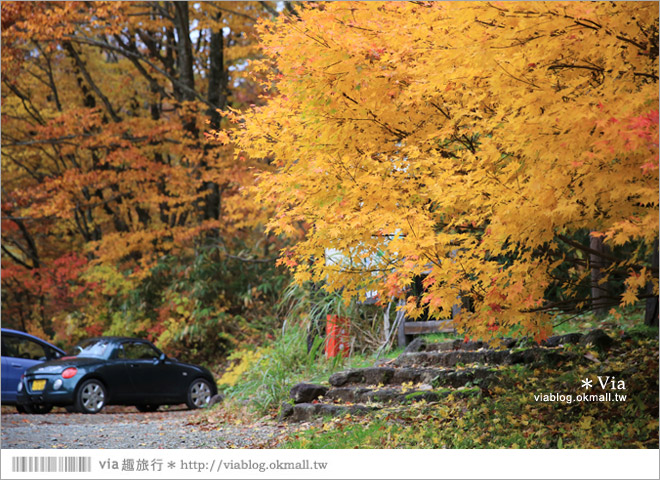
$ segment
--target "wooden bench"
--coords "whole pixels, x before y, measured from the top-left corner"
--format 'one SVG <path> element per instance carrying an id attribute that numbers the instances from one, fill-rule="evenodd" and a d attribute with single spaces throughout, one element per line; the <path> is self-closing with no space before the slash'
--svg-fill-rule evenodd
<path id="1" fill-rule="evenodd" d="M 455 330 L 452 325 L 452 320 L 442 320 L 438 321 L 403 321 L 399 324 L 398 333 L 398 343 L 399 347 L 406 347 L 412 340 L 414 335 L 434 333 L 455 333 Z"/>

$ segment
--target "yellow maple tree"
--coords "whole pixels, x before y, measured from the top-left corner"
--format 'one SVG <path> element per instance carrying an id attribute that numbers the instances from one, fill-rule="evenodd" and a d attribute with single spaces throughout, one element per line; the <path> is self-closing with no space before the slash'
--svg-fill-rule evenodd
<path id="1" fill-rule="evenodd" d="M 346 299 L 376 289 L 382 298 L 407 296 L 406 308 L 413 317 L 426 308 L 432 317 L 447 318 L 452 306 L 470 297 L 474 308 L 464 309 L 455 319 L 458 327 L 470 335 L 485 337 L 519 330 L 543 338 L 550 330 L 549 313 L 569 306 L 580 309 L 585 302 L 571 289 L 574 279 L 589 276 L 589 254 L 607 259 L 606 272 L 626 275 L 626 293 L 614 302 L 631 303 L 640 298 L 640 288 L 652 281 L 657 295 L 657 269 L 648 262 L 658 231 L 658 4 L 648 2 L 330 2 L 306 5 L 298 14 L 263 23 L 260 34 L 267 59 L 253 69 L 271 72 L 265 88 L 277 90 L 277 97 L 235 119 L 241 126 L 231 134 L 233 142 L 251 157 L 270 160 L 275 170 L 260 175 L 258 198 L 279 211 L 269 224 L 274 233 L 287 234 L 308 223 L 306 238 L 282 256 L 299 281 L 325 281 L 328 289 L 342 289 Z M 570 280 L 564 279 L 562 301 L 550 302 L 546 295 L 555 270 L 573 259 Z M 596 251 L 574 237 L 581 232 L 603 240 L 605 247 L 631 246 L 624 257 Z M 420 299 L 406 293 L 414 278 L 425 274 L 424 289 Z M 326 261 L 327 249 L 342 253 L 341 262 Z"/>

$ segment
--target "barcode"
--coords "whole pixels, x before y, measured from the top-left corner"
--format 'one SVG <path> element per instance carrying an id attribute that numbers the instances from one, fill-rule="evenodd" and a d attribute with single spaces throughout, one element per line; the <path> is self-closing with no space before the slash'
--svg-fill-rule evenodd
<path id="1" fill-rule="evenodd" d="M 34 456 L 21 456 L 19 457 L 12 457 L 12 472 L 91 472 L 91 457 L 56 457 Z"/>

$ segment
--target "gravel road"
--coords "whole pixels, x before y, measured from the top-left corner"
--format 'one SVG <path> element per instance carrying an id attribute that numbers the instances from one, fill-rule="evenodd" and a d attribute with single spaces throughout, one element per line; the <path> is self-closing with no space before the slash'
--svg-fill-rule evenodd
<path id="1" fill-rule="evenodd" d="M 180 448 L 267 448 L 272 447 L 274 440 L 289 427 L 278 423 L 259 424 L 255 426 L 223 425 L 210 424 L 198 421 L 198 412 L 175 407 L 162 411 L 150 413 L 140 413 L 129 407 L 106 407 L 101 413 L 93 415 L 71 414 L 59 408 L 47 415 L 34 415 L 20 414 L 3 407 L 1 417 L 1 448 L 32 448 L 41 449 L 64 448 L 102 448 L 109 449 L 142 448 L 152 449 L 157 448 L 171 449 Z"/>

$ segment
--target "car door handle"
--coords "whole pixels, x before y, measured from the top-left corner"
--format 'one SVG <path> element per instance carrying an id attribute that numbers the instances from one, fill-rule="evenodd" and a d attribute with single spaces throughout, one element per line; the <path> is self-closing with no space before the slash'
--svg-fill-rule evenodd
<path id="1" fill-rule="evenodd" d="M 23 368 L 23 365 L 14 363 L 10 364 L 13 366 L 11 367 L 19 368 Z"/>

